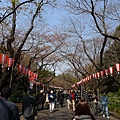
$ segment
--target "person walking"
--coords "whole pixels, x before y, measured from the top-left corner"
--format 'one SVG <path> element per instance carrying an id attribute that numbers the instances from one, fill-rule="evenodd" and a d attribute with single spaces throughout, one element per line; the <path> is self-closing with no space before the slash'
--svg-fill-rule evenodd
<path id="1" fill-rule="evenodd" d="M 59 100 L 60 106 L 63 107 L 64 97 L 63 91 L 61 89 L 60 92 L 58 96 Z"/>
<path id="2" fill-rule="evenodd" d="M 81 97 L 80 96 L 80 90 L 77 90 L 75 93 L 75 97 L 76 95 L 75 100 L 75 108 L 78 104 L 78 102 L 79 102 Z"/>
<path id="3" fill-rule="evenodd" d="M 72 106 L 72 110 L 75 111 L 75 102 L 76 96 L 75 95 L 75 91 L 73 90 L 71 94 Z"/>
<path id="4" fill-rule="evenodd" d="M 94 116 L 91 114 L 90 109 L 88 104 L 89 103 L 84 100 L 80 100 L 82 101 L 79 101 L 75 111 L 75 114 L 73 118 L 71 119 L 74 120 L 96 120 Z"/>
<path id="5" fill-rule="evenodd" d="M 89 89 L 88 93 L 87 94 L 88 98 L 88 102 L 91 108 L 93 107 L 92 104 L 92 96 L 93 94 L 91 90 Z"/>
<path id="6" fill-rule="evenodd" d="M 34 120 L 35 119 L 35 115 L 37 114 L 36 107 L 35 109 L 36 105 L 36 99 L 37 98 L 33 97 L 33 90 L 31 89 L 30 88 L 29 93 L 23 100 L 22 105 L 22 109 L 24 120 Z M 34 112 L 35 110 L 36 112 L 35 114 Z"/>
<path id="7" fill-rule="evenodd" d="M 71 109 L 72 105 L 71 93 L 70 89 L 67 93 L 67 103 L 68 109 Z"/>
<path id="8" fill-rule="evenodd" d="M 58 99 L 57 92 L 58 91 L 54 90 L 55 98 L 55 108 L 57 105 Z"/>
<path id="9" fill-rule="evenodd" d="M 104 92 L 100 100 L 100 102 L 102 106 L 102 114 L 104 118 L 106 116 L 109 120 L 108 109 L 108 98 L 105 93 L 106 92 Z"/>
<path id="10" fill-rule="evenodd" d="M 97 115 L 98 111 L 98 99 L 99 101 L 98 97 L 97 90 L 94 90 L 94 92 L 92 96 L 93 102 L 94 114 Z"/>
<path id="11" fill-rule="evenodd" d="M 38 91 L 35 97 L 36 99 L 36 105 L 38 111 L 39 109 L 39 93 Z"/>
<path id="12" fill-rule="evenodd" d="M 39 96 L 39 103 L 41 106 L 42 111 L 44 108 L 45 99 L 46 95 L 45 97 L 45 92 L 42 90 L 41 89 Z"/>
<path id="13" fill-rule="evenodd" d="M 48 100 L 49 91 L 46 91 L 46 96 L 45 101 L 47 109 L 49 109 L 49 98 Z"/>
<path id="14" fill-rule="evenodd" d="M 48 96 L 49 102 L 49 106 L 50 112 L 54 112 L 55 102 L 55 93 L 54 95 L 53 90 L 51 90 L 49 95 Z"/>
<path id="15" fill-rule="evenodd" d="M 9 102 L 9 98 L 11 94 L 11 89 L 9 87 L 5 87 L 1 90 L 0 105 L 0 120 L 20 120 L 18 106 L 17 108 L 16 104 L 10 101 Z"/>

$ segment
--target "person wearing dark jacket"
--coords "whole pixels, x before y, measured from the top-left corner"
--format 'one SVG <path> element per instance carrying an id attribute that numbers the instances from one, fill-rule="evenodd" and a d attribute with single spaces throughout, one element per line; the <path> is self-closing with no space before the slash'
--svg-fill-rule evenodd
<path id="1" fill-rule="evenodd" d="M 71 96 L 71 92 L 70 89 L 67 93 L 67 103 L 68 109 L 71 109 L 72 107 L 72 101 Z"/>
<path id="2" fill-rule="evenodd" d="M 53 90 L 51 90 L 49 96 L 48 94 L 49 104 L 50 112 L 54 112 L 55 102 L 55 93 L 54 95 Z"/>
<path id="3" fill-rule="evenodd" d="M 79 102 L 81 97 L 80 96 L 80 91 L 78 89 L 75 93 L 75 97 L 76 95 L 75 100 L 75 107 L 77 107 L 78 103 Z"/>
<path id="4" fill-rule="evenodd" d="M 62 107 L 63 107 L 64 97 L 63 91 L 61 89 L 58 95 L 59 101 L 59 102 L 61 106 Z"/>
<path id="5" fill-rule="evenodd" d="M 15 103 L 11 102 L 8 100 L 11 94 L 11 89 L 7 87 L 4 87 L 1 92 L 0 105 L 0 120 L 20 120 L 18 107 L 17 107 Z"/>
<path id="6" fill-rule="evenodd" d="M 22 109 L 24 120 L 34 120 L 35 115 L 33 115 L 35 114 L 31 115 L 30 111 L 31 113 L 31 109 L 35 109 L 36 105 L 36 100 L 34 96 L 33 98 L 33 90 L 30 89 L 29 93 L 23 100 L 22 105 Z"/>
<path id="7" fill-rule="evenodd" d="M 44 90 L 41 90 L 39 96 L 39 103 L 41 106 L 42 111 L 44 109 L 45 97 L 45 92 L 42 91 Z"/>

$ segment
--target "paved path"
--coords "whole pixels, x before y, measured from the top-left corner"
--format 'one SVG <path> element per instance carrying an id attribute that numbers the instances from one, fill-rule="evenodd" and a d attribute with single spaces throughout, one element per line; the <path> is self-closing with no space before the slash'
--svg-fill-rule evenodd
<path id="1" fill-rule="evenodd" d="M 46 109 L 46 108 L 43 110 L 38 111 L 38 114 L 35 118 L 35 120 L 72 120 L 73 115 L 74 117 L 74 112 L 72 110 L 68 110 L 67 108 L 67 104 L 65 100 L 64 107 L 61 108 L 58 103 L 56 107 L 55 106 L 55 111 L 52 113 L 49 112 L 49 109 Z M 107 118 L 103 118 L 102 115 L 102 113 L 99 113 L 96 117 L 95 115 L 96 120 L 108 120 Z M 110 116 L 109 120 L 116 120 L 120 120 L 120 119 L 117 118 L 111 115 Z M 22 115 L 20 120 L 24 120 Z M 93 110 L 91 109 L 92 114 L 93 112 Z"/>

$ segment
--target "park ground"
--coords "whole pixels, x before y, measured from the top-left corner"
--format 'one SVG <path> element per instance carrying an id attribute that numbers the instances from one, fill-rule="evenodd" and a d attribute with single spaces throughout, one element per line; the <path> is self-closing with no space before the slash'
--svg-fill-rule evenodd
<path id="1" fill-rule="evenodd" d="M 36 115 L 35 120 L 72 120 L 73 115 L 74 117 L 74 112 L 71 110 L 67 109 L 67 103 L 68 102 L 64 101 L 64 107 L 63 105 L 62 109 L 58 103 L 57 104 L 55 108 L 54 112 L 51 113 L 49 110 L 49 109 L 44 108 L 43 110 L 39 110 L 37 116 Z M 95 116 L 96 120 L 107 120 L 106 116 L 105 118 L 103 118 L 102 115 L 101 111 L 98 115 L 94 115 L 93 109 L 91 107 L 91 113 Z M 115 113 L 109 112 L 109 118 L 110 116 L 109 120 L 120 120 L 120 116 L 116 116 Z M 20 118 L 20 120 L 24 120 L 22 115 Z"/>

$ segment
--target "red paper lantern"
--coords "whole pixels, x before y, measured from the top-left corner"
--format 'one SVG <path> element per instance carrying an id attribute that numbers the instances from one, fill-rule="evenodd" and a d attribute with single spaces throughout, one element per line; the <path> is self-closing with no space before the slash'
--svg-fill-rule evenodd
<path id="1" fill-rule="evenodd" d="M 32 75 L 35 79 L 35 74 L 37 74 L 33 72 L 33 75 Z"/>
<path id="2" fill-rule="evenodd" d="M 99 80 L 100 76 L 100 72 L 95 73 L 97 74 L 97 77 Z"/>
<path id="3" fill-rule="evenodd" d="M 86 77 L 85 80 L 86 83 L 88 81 L 88 77 Z"/>
<path id="4" fill-rule="evenodd" d="M 26 69 L 23 65 L 22 69 L 22 73 L 25 74 L 26 74 Z"/>
<path id="5" fill-rule="evenodd" d="M 113 75 L 113 67 L 109 67 L 108 69 L 111 76 Z"/>
<path id="6" fill-rule="evenodd" d="M 0 65 L 1 63 L 3 68 L 3 65 L 7 62 L 8 56 L 7 54 L 0 54 Z"/>
<path id="7" fill-rule="evenodd" d="M 101 78 L 102 77 L 104 76 L 104 71 L 100 71 Z"/>
<path id="8" fill-rule="evenodd" d="M 105 75 L 108 76 L 108 69 L 105 69 Z"/>
<path id="9" fill-rule="evenodd" d="M 30 76 L 33 76 L 34 73 L 31 71 Z"/>
<path id="10" fill-rule="evenodd" d="M 117 72 L 118 72 L 119 75 L 120 72 L 120 64 L 115 64 Z"/>
<path id="11" fill-rule="evenodd" d="M 31 76 L 31 72 L 33 71 L 29 70 L 28 71 L 28 76 L 30 77 Z"/>
<path id="12" fill-rule="evenodd" d="M 8 58 L 8 71 L 9 69 L 13 64 L 14 62 L 14 58 Z"/>
<path id="13" fill-rule="evenodd" d="M 29 78 L 29 81 L 34 81 L 34 77 L 33 76 Z"/>
<path id="14" fill-rule="evenodd" d="M 89 75 L 87 78 L 88 82 L 90 79 Z"/>
<path id="15" fill-rule="evenodd" d="M 92 75 L 90 75 L 89 77 L 90 81 L 92 79 Z"/>
<path id="16" fill-rule="evenodd" d="M 92 77 L 95 78 L 95 74 L 92 74 Z"/>
<path id="17" fill-rule="evenodd" d="M 96 72 L 94 77 L 95 77 L 96 80 L 97 78 L 97 74 Z"/>
<path id="18" fill-rule="evenodd" d="M 21 72 L 22 68 L 22 65 L 18 64 L 18 72 Z"/>

